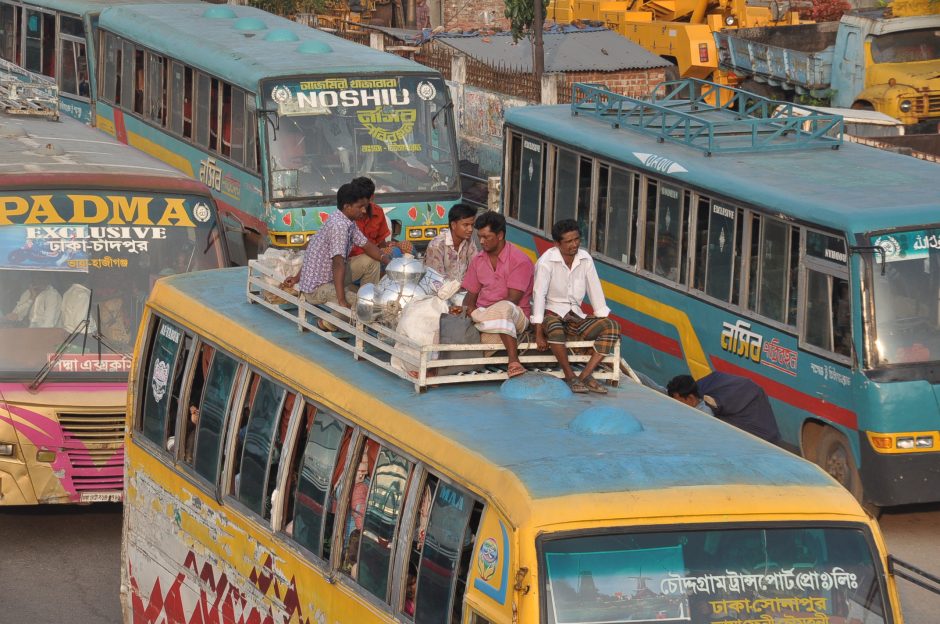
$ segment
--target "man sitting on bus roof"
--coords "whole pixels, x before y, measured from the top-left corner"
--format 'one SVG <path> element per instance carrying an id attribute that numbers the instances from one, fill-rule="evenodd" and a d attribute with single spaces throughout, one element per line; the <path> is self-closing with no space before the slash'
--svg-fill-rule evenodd
<path id="1" fill-rule="evenodd" d="M 348 309 L 356 300 L 355 293 L 345 288 L 346 281 L 347 261 L 353 245 L 360 245 L 367 256 L 383 264 L 390 262 L 391 255 L 382 251 L 373 243 L 368 240 L 355 224 L 355 220 L 364 215 L 369 198 L 361 187 L 346 182 L 338 189 L 337 204 L 340 208 L 330 215 L 321 229 L 308 243 L 300 272 L 286 280 L 283 285 L 288 288 L 296 285 L 305 301 L 315 305 L 332 302 Z M 325 331 L 335 331 L 335 327 L 318 319 L 318 327 Z"/>
<path id="2" fill-rule="evenodd" d="M 704 412 L 712 414 L 722 420 L 769 442 L 779 445 L 781 438 L 771 405 L 765 392 L 758 384 L 744 377 L 716 371 L 696 381 L 690 375 L 679 375 L 670 380 L 666 389 L 668 395 Z"/>
<path id="3" fill-rule="evenodd" d="M 530 302 L 533 285 L 533 264 L 527 255 L 518 248 L 505 240 L 506 220 L 501 214 L 487 210 L 476 218 L 475 223 L 482 251 L 472 258 L 461 286 L 469 292 L 464 301 L 464 311 L 475 323 L 482 336 L 482 343 L 496 344 L 497 336 L 507 350 L 508 362 L 507 374 L 510 378 L 524 374 L 525 370 L 518 357 L 518 334 L 525 330 L 531 310 Z"/>
<path id="4" fill-rule="evenodd" d="M 617 323 L 608 317 L 610 313 L 592 257 L 580 247 L 581 237 L 578 223 L 572 219 L 565 219 L 553 224 L 552 235 L 556 245 L 545 252 L 536 263 L 534 283 L 531 322 L 535 329 L 535 339 L 539 349 L 543 351 L 550 348 L 560 365 L 571 390 L 576 393 L 594 392 L 607 395 L 607 389 L 591 376 L 605 355 L 611 354 L 620 338 L 620 329 Z M 568 359 L 566 339 L 579 340 L 595 340 L 591 357 L 579 375 L 575 376 Z M 585 294 L 589 295 L 594 314 L 588 317 L 581 307 Z"/>
<path id="5" fill-rule="evenodd" d="M 443 230 L 428 244 L 424 261 L 425 267 L 434 270 L 448 279 L 462 281 L 466 273 L 471 260 L 481 249 L 472 235 L 477 209 L 465 204 L 459 203 L 451 207 L 448 214 L 449 227 Z"/>
<path id="6" fill-rule="evenodd" d="M 411 253 L 412 245 L 406 241 L 399 243 L 389 241 L 391 233 L 383 208 L 373 201 L 376 186 L 369 177 L 359 177 L 352 180 L 352 184 L 358 186 L 361 193 L 368 197 L 368 202 L 365 214 L 356 221 L 356 225 L 369 241 L 376 245 L 379 249 L 393 255 L 392 250 L 393 246 L 400 247 L 404 253 Z M 346 281 L 347 285 L 357 282 L 362 285 L 369 283 L 377 284 L 381 275 L 381 266 L 379 262 L 369 257 L 360 246 L 355 246 L 351 249 L 346 275 Z"/>

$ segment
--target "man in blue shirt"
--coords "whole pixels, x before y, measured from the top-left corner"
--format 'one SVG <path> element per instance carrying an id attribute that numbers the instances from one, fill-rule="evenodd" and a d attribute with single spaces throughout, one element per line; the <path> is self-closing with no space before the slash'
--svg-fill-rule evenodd
<path id="1" fill-rule="evenodd" d="M 759 385 L 747 378 L 722 372 L 714 372 L 696 381 L 690 375 L 682 375 L 675 377 L 667 384 L 666 391 L 669 396 L 707 413 L 711 413 L 722 420 L 754 435 L 775 444 L 779 444 L 781 440 L 779 430 L 767 395 Z"/>

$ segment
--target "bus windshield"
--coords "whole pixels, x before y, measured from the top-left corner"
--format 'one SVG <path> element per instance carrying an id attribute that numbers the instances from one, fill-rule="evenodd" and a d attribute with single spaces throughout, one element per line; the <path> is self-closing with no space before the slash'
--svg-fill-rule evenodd
<path id="1" fill-rule="evenodd" d="M 875 325 L 875 352 L 877 365 L 921 363 L 940 360 L 940 323 L 938 305 L 940 293 L 940 229 L 927 229 L 879 235 L 871 238 L 871 244 L 880 248 L 885 252 L 875 256 L 875 266 L 872 272 L 873 282 Z"/>
<path id="2" fill-rule="evenodd" d="M 773 622 L 827 622 L 831 624 L 883 624 L 886 620 L 880 576 L 865 532 L 861 528 L 813 527 L 750 528 L 607 534 L 547 540 L 544 545 L 547 620 L 550 624 L 679 621 L 695 624 L 748 621 Z"/>
<path id="3" fill-rule="evenodd" d="M 138 192 L 131 202 L 139 210 L 129 225 L 75 224 L 82 219 L 105 215 L 113 195 L 89 195 L 60 194 L 30 197 L 29 192 L 19 195 L 28 202 L 44 197 L 53 197 L 49 210 L 64 222 L 53 226 L 33 208 L 19 217 L 20 223 L 0 226 L 0 345 L 0 379 L 32 380 L 47 362 L 54 361 L 48 377 L 71 378 L 78 376 L 100 378 L 125 378 L 129 370 L 131 352 L 144 302 L 155 280 L 163 275 L 224 266 L 223 240 L 208 200 L 203 197 L 170 197 Z M 90 200 L 71 214 L 62 209 L 79 196 Z M 56 353 L 74 331 L 76 335 L 57 358 Z M 122 222 L 115 212 L 108 223 Z"/>
<path id="4" fill-rule="evenodd" d="M 271 197 L 276 200 L 322 198 L 324 204 L 333 202 L 339 186 L 358 176 L 368 176 L 375 181 L 378 195 L 416 195 L 458 190 L 458 173 L 455 152 L 452 109 L 446 85 L 439 78 L 431 76 L 402 76 L 398 77 L 314 78 L 269 84 L 264 88 L 268 109 L 278 111 L 267 126 Z"/>
<path id="5" fill-rule="evenodd" d="M 877 63 L 894 63 L 928 61 L 940 58 L 940 29 L 929 28 L 890 33 L 877 36 L 872 39 L 871 49 L 873 61 Z"/>

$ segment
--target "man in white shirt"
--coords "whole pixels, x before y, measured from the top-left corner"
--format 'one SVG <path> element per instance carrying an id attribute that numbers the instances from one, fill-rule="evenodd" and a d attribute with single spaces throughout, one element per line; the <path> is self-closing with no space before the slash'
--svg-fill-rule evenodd
<path id="1" fill-rule="evenodd" d="M 32 278 L 28 289 L 22 293 L 14 309 L 5 316 L 7 320 L 27 324 L 32 328 L 48 328 L 57 327 L 61 310 L 62 297 L 54 287 L 40 277 Z"/>
<path id="2" fill-rule="evenodd" d="M 540 350 L 550 349 L 557 359 L 572 391 L 578 393 L 593 392 L 606 395 L 607 389 L 593 378 L 592 374 L 604 356 L 612 352 L 620 338 L 620 329 L 617 323 L 608 317 L 609 311 L 591 254 L 580 249 L 580 236 L 578 223 L 570 218 L 554 223 L 551 234 L 556 245 L 541 256 L 536 264 L 533 292 L 531 322 L 535 328 L 536 342 Z M 567 355 L 566 340 L 594 340 L 594 352 L 579 376 L 574 375 Z M 581 308 L 586 293 L 595 311 L 593 316 L 586 315 Z"/>

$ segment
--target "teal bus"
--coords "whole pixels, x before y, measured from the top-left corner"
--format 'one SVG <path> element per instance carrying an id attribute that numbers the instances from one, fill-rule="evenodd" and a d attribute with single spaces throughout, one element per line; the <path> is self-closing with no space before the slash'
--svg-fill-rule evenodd
<path id="1" fill-rule="evenodd" d="M 102 130 L 196 178 L 211 187 L 229 226 L 242 228 L 250 247 L 300 247 L 322 224 L 334 208 L 337 187 L 357 176 L 370 176 L 377 186 L 376 200 L 390 218 L 401 220 L 406 239 L 421 244 L 446 226 L 446 210 L 461 197 L 452 101 L 440 73 L 398 56 L 365 47 L 251 7 L 184 3 L 178 4 L 119 4 L 103 10 L 98 17 L 95 123 Z"/>
<path id="2" fill-rule="evenodd" d="M 95 49 L 95 32 L 98 16 L 103 9 L 116 4 L 116 0 L 0 0 L 0 58 L 33 72 L 42 74 L 55 79 L 59 88 L 61 112 L 89 124 L 93 123 L 93 98 L 95 82 L 94 55 L 88 52 Z M 121 3 L 154 2 L 154 0 L 120 0 Z M 175 0 L 157 0 L 169 3 Z"/>
<path id="3" fill-rule="evenodd" d="M 503 208 L 510 224 L 508 238 L 534 255 L 550 247 L 550 225 L 561 218 L 578 219 L 586 247 L 594 254 L 609 302 L 624 332 L 623 353 L 632 366 L 662 385 L 676 374 L 691 373 L 696 379 L 716 370 L 743 376 L 758 382 L 770 396 L 784 443 L 825 468 L 855 495 L 878 507 L 940 500 L 940 200 L 937 165 L 840 140 L 842 118 L 783 105 L 732 89 L 727 93 L 728 108 L 708 105 L 716 85 L 690 80 L 661 84 L 650 100 L 642 101 L 577 84 L 571 106 L 535 106 L 510 110 L 506 115 Z"/>

